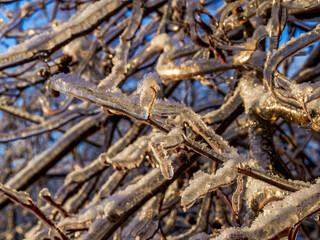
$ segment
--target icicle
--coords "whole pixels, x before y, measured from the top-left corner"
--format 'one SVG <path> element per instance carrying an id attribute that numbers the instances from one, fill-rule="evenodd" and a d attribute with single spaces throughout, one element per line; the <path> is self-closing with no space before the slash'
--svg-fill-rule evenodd
<path id="1" fill-rule="evenodd" d="M 170 179 L 173 177 L 174 171 L 172 165 L 172 163 L 167 154 L 168 151 L 177 148 L 184 140 L 183 134 L 180 129 L 172 129 L 174 130 L 170 131 L 168 135 L 165 135 L 161 133 L 157 134 L 152 137 L 150 145 L 155 157 L 159 164 L 162 173 L 165 178 Z"/>
<path id="2" fill-rule="evenodd" d="M 232 206 L 237 215 L 241 210 L 241 200 L 243 189 L 243 175 L 241 174 L 239 174 L 237 178 L 237 187 L 235 192 L 233 193 L 232 198 Z"/>
<path id="3" fill-rule="evenodd" d="M 160 90 L 159 84 L 161 83 L 161 79 L 159 77 L 156 73 L 149 73 L 145 75 L 144 75 L 142 82 L 140 82 L 137 89 L 137 93 L 140 93 L 140 106 L 146 110 L 148 111 L 148 117 L 150 114 L 151 108 L 152 106 L 158 91 Z"/>
<path id="4" fill-rule="evenodd" d="M 158 138 L 152 138 L 150 145 L 155 157 L 158 162 L 160 166 L 161 172 L 164 177 L 168 179 L 170 179 L 172 178 L 174 173 L 171 160 L 169 160 L 169 158 L 166 153 L 159 142 L 158 144 L 157 141 L 160 139 Z"/>

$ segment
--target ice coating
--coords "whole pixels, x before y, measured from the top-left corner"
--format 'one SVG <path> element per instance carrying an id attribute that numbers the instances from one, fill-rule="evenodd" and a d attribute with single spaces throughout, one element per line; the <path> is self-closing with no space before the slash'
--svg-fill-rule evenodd
<path id="1" fill-rule="evenodd" d="M 190 109 L 188 108 L 184 108 L 183 112 L 182 117 L 194 131 L 201 135 L 212 148 L 215 151 L 220 154 L 226 152 L 226 153 L 230 153 L 234 151 L 234 148 L 229 145 L 227 141 L 226 141 L 220 136 L 216 134 L 212 128 L 206 125 L 200 116 Z"/>
<path id="2" fill-rule="evenodd" d="M 309 187 L 286 196 L 283 200 L 271 202 L 264 207 L 262 212 L 254 221 L 250 227 L 238 228 L 230 228 L 223 231 L 219 237 L 213 238 L 216 240 L 230 240 L 236 237 L 245 237 L 250 240 L 253 239 L 262 240 L 274 237 L 284 229 L 293 227 L 310 215 L 319 210 L 320 206 L 320 184 L 318 182 Z"/>
<path id="3" fill-rule="evenodd" d="M 272 1 L 272 5 L 271 18 L 268 23 L 267 28 L 268 33 L 269 37 L 269 52 L 273 52 L 274 50 L 278 48 L 279 42 L 279 38 L 285 26 L 286 22 L 286 13 L 287 13 L 286 9 L 280 7 L 278 1 Z"/>
<path id="4" fill-rule="evenodd" d="M 140 95 L 140 106 L 148 110 L 150 109 L 152 105 L 156 95 L 160 88 L 159 84 L 161 83 L 161 80 L 157 73 L 149 73 L 144 75 L 142 82 L 140 82 L 138 86 L 137 91 Z"/>
<path id="5" fill-rule="evenodd" d="M 119 217 L 138 202 L 147 194 L 153 190 L 149 187 L 154 183 L 158 184 L 163 183 L 164 179 L 161 175 L 159 169 L 153 169 L 143 176 L 139 181 L 134 184 L 131 184 L 124 189 L 105 199 L 103 203 L 100 205 L 104 207 L 104 215 L 100 218 L 95 220 L 90 226 L 88 233 L 84 235 L 81 239 L 88 239 L 99 238 L 105 234 L 105 233 L 111 225 L 111 221 L 116 221 L 118 217 Z"/>
<path id="6" fill-rule="evenodd" d="M 176 80 L 179 80 L 187 78 L 191 78 L 198 75 L 207 73 L 214 72 L 222 71 L 234 68 L 239 68 L 232 63 L 232 58 L 227 59 L 227 64 L 222 64 L 213 59 L 202 59 L 195 61 L 187 61 L 180 64 L 168 63 L 165 55 L 161 55 L 158 61 L 156 68 L 157 71 L 160 76 L 165 79 Z M 171 82 L 167 80 L 165 83 Z"/>
<path id="7" fill-rule="evenodd" d="M 307 9 L 312 8 L 319 5 L 319 0 L 308 0 L 310 1 L 297 0 L 293 1 L 289 0 L 285 0 L 281 5 L 286 8 L 289 9 Z"/>
<path id="8" fill-rule="evenodd" d="M 205 123 L 211 124 L 215 122 L 218 122 L 227 117 L 228 113 L 235 110 L 236 107 L 240 104 L 241 104 L 242 100 L 240 96 L 240 87 L 237 87 L 232 96 L 222 105 L 221 105 L 219 109 L 212 111 L 204 115 L 202 118 Z"/>
<path id="9" fill-rule="evenodd" d="M 72 88 L 75 86 L 82 87 L 80 88 L 85 88 L 89 89 L 93 91 L 99 91 L 96 85 L 90 82 L 89 82 L 82 78 L 79 77 L 81 76 L 74 74 L 70 74 L 61 73 L 54 75 L 51 79 L 51 84 L 54 89 L 59 89 L 60 91 L 67 92 L 72 91 Z"/>
<path id="10" fill-rule="evenodd" d="M 42 171 L 50 164 L 54 161 L 60 151 L 66 147 L 70 141 L 74 141 L 79 135 L 83 131 L 96 125 L 96 120 L 102 120 L 106 117 L 99 114 L 99 115 L 95 116 L 91 116 L 84 119 L 77 124 L 70 128 L 68 132 L 63 135 L 57 142 L 40 154 L 35 156 L 33 159 L 29 160 L 27 165 L 22 169 L 13 177 L 6 182 L 6 186 L 17 189 L 21 188 L 22 184 L 26 181 L 31 181 L 35 174 Z"/>
<path id="11" fill-rule="evenodd" d="M 133 12 L 131 20 L 125 31 L 121 34 L 120 39 L 120 44 L 116 48 L 116 54 L 113 60 L 114 67 L 112 68 L 112 72 L 105 78 L 99 83 L 99 88 L 106 90 L 111 90 L 116 87 L 126 78 L 127 70 L 127 60 L 129 52 L 131 45 L 131 41 L 130 41 L 133 37 L 139 26 L 142 18 L 143 11 L 141 7 L 141 0 L 133 0 Z"/>
<path id="12" fill-rule="evenodd" d="M 149 143 L 151 137 L 147 136 L 143 136 L 138 138 L 135 142 L 131 144 L 122 151 L 116 155 L 112 157 L 110 157 L 107 155 L 102 154 L 100 155 L 100 159 L 103 163 L 104 164 L 110 164 L 114 166 L 114 168 L 119 170 L 122 169 L 128 169 L 137 168 L 140 164 L 147 150 Z"/>
<path id="13" fill-rule="evenodd" d="M 235 53 L 234 59 L 234 63 L 237 64 L 243 64 L 249 61 L 252 56 L 256 51 L 257 48 L 260 41 L 267 36 L 267 31 L 265 26 L 259 26 L 254 32 L 252 37 L 248 39 L 246 43 L 242 45 L 236 45 L 232 46 L 236 49 L 237 48 L 243 48 L 243 50 L 236 54 Z"/>
<path id="14" fill-rule="evenodd" d="M 277 50 L 272 53 L 268 59 L 265 66 L 264 73 L 264 78 L 270 91 L 273 92 L 274 84 L 273 75 L 279 65 L 287 58 L 309 45 L 319 40 L 320 38 L 320 24 L 318 24 L 314 30 L 300 35 L 298 38 L 294 38 L 290 39 L 287 43 L 283 45 Z"/>
<path id="15" fill-rule="evenodd" d="M 64 23 L 55 28 L 41 34 L 37 35 L 26 41 L 9 49 L 8 52 L 0 55 L 0 68 L 5 68 L 16 62 L 26 60 L 34 57 L 34 52 L 41 51 L 51 51 L 57 46 L 61 45 L 66 42 L 80 35 L 83 35 L 83 32 L 87 31 L 94 27 L 99 23 L 106 17 L 122 5 L 123 1 L 116 0 L 116 1 L 105 0 L 101 0 L 91 4 L 85 9 L 71 18 L 70 21 Z"/>
<path id="16" fill-rule="evenodd" d="M 123 234 L 124 239 L 131 237 L 134 237 L 142 239 L 146 239 L 151 238 L 156 231 L 158 227 L 158 223 L 157 218 L 159 213 L 158 209 L 159 209 L 160 198 L 159 196 L 155 196 L 148 201 L 138 213 L 135 217 L 135 220 L 131 222 L 129 226 L 127 226 L 127 229 L 124 229 Z"/>
<path id="17" fill-rule="evenodd" d="M 148 111 L 140 107 L 137 103 L 135 96 L 126 96 L 119 90 L 114 88 L 112 92 L 107 91 L 107 92 L 99 88 L 94 84 L 85 80 L 74 74 L 66 74 L 62 73 L 52 77 L 51 81 L 51 85 L 53 89 L 69 94 L 73 95 L 79 98 L 96 104 L 111 110 L 115 110 L 115 112 L 124 113 L 128 114 L 135 118 L 142 120 L 147 119 L 148 115 Z"/>
<path id="18" fill-rule="evenodd" d="M 67 240 L 69 239 L 63 232 L 51 219 L 47 218 L 45 214 L 40 210 L 31 198 L 29 194 L 26 192 L 20 191 L 16 191 L 16 190 L 3 185 L 4 184 L 0 184 L 0 192 L 7 196 L 9 199 L 15 203 L 20 205 L 34 214 L 38 219 L 44 223 L 55 232 L 60 235 L 63 240 Z"/>
<path id="19" fill-rule="evenodd" d="M 88 107 L 87 105 L 83 105 L 67 112 L 64 112 L 41 122 L 41 123 L 29 126 L 24 128 L 18 129 L 15 131 L 7 133 L 0 133 L 0 143 L 3 143 L 15 140 L 29 138 L 29 137 L 38 135 L 47 132 L 51 131 L 81 116 L 81 112 L 84 111 L 88 112 L 88 113 L 96 107 Z"/>
<path id="20" fill-rule="evenodd" d="M 241 97 L 246 100 L 244 102 L 245 110 L 247 113 L 252 109 L 258 113 L 266 119 L 270 119 L 273 117 L 281 117 L 289 120 L 293 122 L 298 122 L 306 124 L 310 122 L 310 120 L 302 109 L 298 109 L 291 106 L 286 106 L 278 102 L 266 88 L 253 82 L 250 76 L 248 76 L 243 78 L 240 82 L 241 92 Z M 317 87 L 316 85 L 310 84 L 310 87 L 304 88 L 304 84 L 299 85 L 297 84 L 293 84 L 291 94 L 302 100 L 308 99 L 307 104 L 308 109 L 318 109 L 318 104 L 319 100 L 311 100 L 315 95 L 314 90 L 311 94 L 311 87 Z M 320 120 L 314 119 L 315 122 L 319 123 Z M 278 111 L 280 106 L 281 106 L 282 111 Z"/>
<path id="21" fill-rule="evenodd" d="M 51 197 L 51 195 L 48 189 L 49 188 L 44 188 L 39 192 L 39 196 L 42 198 L 47 196 Z"/>
<path id="22" fill-rule="evenodd" d="M 166 135 L 162 133 L 158 133 L 154 135 L 151 139 L 150 146 L 158 163 L 159 163 L 160 167 L 162 173 L 165 178 L 170 179 L 173 177 L 174 171 L 172 166 L 172 162 L 169 157 L 168 155 L 168 151 L 177 148 L 182 142 L 183 144 L 184 139 L 182 131 L 178 128 L 174 128 Z"/>
<path id="23" fill-rule="evenodd" d="M 188 187 L 185 189 L 181 195 L 181 204 L 185 210 L 193 205 L 196 200 L 205 196 L 209 192 L 214 190 L 219 187 L 227 186 L 233 183 L 236 179 L 238 175 L 237 171 L 237 167 L 238 161 L 235 159 L 231 159 L 224 164 L 222 168 L 218 169 L 216 173 L 210 175 L 200 170 L 194 174 L 193 178 L 190 182 Z"/>
<path id="24" fill-rule="evenodd" d="M 138 51 L 130 60 L 127 65 L 128 73 L 130 73 L 133 71 L 141 64 L 152 58 L 156 57 L 158 53 L 162 50 L 167 51 L 172 48 L 173 42 L 172 44 L 172 39 L 167 35 L 169 34 L 162 33 L 164 34 L 159 34 L 154 37 L 151 41 L 145 44 L 143 48 Z"/>
<path id="25" fill-rule="evenodd" d="M 160 166 L 161 172 L 164 177 L 168 179 L 170 179 L 172 178 L 174 173 L 171 160 L 170 160 L 168 155 L 167 154 L 167 150 L 166 152 L 158 141 L 160 141 L 161 137 L 159 138 L 160 137 L 151 139 L 151 141 L 150 146 L 155 157 Z"/>
<path id="26" fill-rule="evenodd" d="M 27 192 L 21 191 L 17 191 L 14 189 L 10 189 L 12 188 L 7 187 L 0 183 L 0 192 L 5 193 L 7 195 L 12 196 L 13 199 L 16 199 L 17 203 L 28 205 L 32 202 L 32 200 Z"/>
<path id="27" fill-rule="evenodd" d="M 239 174 L 237 178 L 237 186 L 236 190 L 232 196 L 232 206 L 234 210 L 237 214 L 240 212 L 241 208 L 241 200 L 243 189 L 243 175 Z"/>
<path id="28" fill-rule="evenodd" d="M 270 164 L 269 157 L 275 149 L 275 161 L 289 166 L 288 173 L 306 183 L 318 176 L 320 169 L 315 163 L 319 142 L 314 133 L 314 121 L 319 120 L 319 87 L 313 84 L 319 77 L 315 59 L 319 58 L 318 42 L 308 47 L 298 55 L 294 53 L 283 61 L 283 67 L 273 72 L 274 87 L 283 98 L 295 98 L 298 108 L 279 103 L 262 83 L 268 38 L 259 43 L 269 32 L 272 39 L 269 60 L 276 48 L 282 18 L 288 25 L 289 35 L 298 36 L 302 32 L 313 31 L 313 9 L 304 10 L 312 5 L 299 0 L 274 2 L 245 0 L 227 1 L 216 12 L 217 1 L 193 0 L 153 1 L 125 0 L 97 22 L 92 21 L 88 29 L 84 24 L 79 32 L 65 31 L 66 38 L 56 41 L 52 49 L 41 49 L 46 43 L 34 38 L 35 42 L 28 45 L 33 48 L 23 52 L 23 61 L 0 66 L 0 96 L 0 107 L 2 120 L 0 141 L 13 141 L 22 137 L 27 140 L 1 145 L 4 165 L 12 166 L 8 173 L 6 168 L 1 169 L 1 177 L 8 185 L 17 189 L 30 189 L 39 176 L 44 175 L 52 191 L 52 199 L 72 213 L 72 218 L 57 213 L 58 208 L 48 202 L 43 208 L 46 215 L 53 218 L 71 238 L 84 239 L 119 238 L 162 238 L 161 229 L 168 239 L 187 239 L 195 234 L 195 239 L 214 238 L 234 222 L 248 227 L 269 202 L 281 200 L 291 193 L 307 186 L 277 176 L 277 166 Z M 96 2 L 35 1 L 24 5 L 16 4 L 15 10 L 4 10 L 5 19 L 0 24 L 0 34 L 12 27 L 3 37 L 4 42 L 16 37 L 18 44 L 44 31 L 55 32 L 62 26 L 57 19 L 74 22 L 93 5 L 97 12 Z M 192 175 L 199 186 L 185 204 L 189 214 L 181 214 L 180 193 L 186 188 Z M 51 117 L 41 111 L 38 96 L 55 109 L 71 98 L 73 104 Z M 39 222 L 32 230 L 24 229 L 37 238 L 54 238 L 53 230 Z M 161 212 L 160 216 L 154 215 L 150 208 L 146 209 L 148 200 L 165 192 L 160 204 L 153 209 Z M 25 22 L 38 17 L 38 13 L 47 15 L 46 24 L 29 28 Z M 234 151 L 236 146 L 240 152 L 262 160 L 255 167 L 244 163 L 243 156 Z M 232 201 L 232 208 L 213 192 L 216 183 L 226 186 L 220 193 Z M 306 68 L 314 74 L 297 79 L 290 79 L 292 68 L 302 75 Z M 71 72 L 52 77 L 52 86 L 70 95 L 59 94 L 48 86 L 51 76 L 60 72 Z M 101 89 L 98 85 L 106 76 L 110 77 L 111 88 Z M 167 74 L 160 84 L 155 67 Z M 17 20 L 13 15 L 22 9 L 26 17 Z M 271 142 L 262 142 L 252 136 L 258 135 L 262 140 L 270 133 Z M 7 204 L 6 196 L 0 195 L 0 208 Z M 72 62 L 63 62 L 65 54 L 72 55 Z M 227 165 L 236 160 L 235 174 Z M 219 169 L 216 182 L 209 183 L 215 177 L 211 173 Z M 90 38 L 83 46 L 79 43 L 84 36 Z M 84 100 L 87 106 L 73 112 Z M 158 168 L 152 177 L 147 176 L 152 168 Z M 129 235 L 121 235 L 130 224 Z M 259 121 L 265 123 L 254 129 L 253 125 Z M 29 121 L 39 124 L 31 130 Z M 295 68 L 303 60 L 306 67 Z M 318 50 L 314 56 L 310 53 L 311 48 Z M 50 133 L 51 128 L 64 134 Z M 190 214 L 197 224 L 188 221 Z M 306 8 L 294 9 L 299 3 Z M 148 162 L 140 164 L 145 155 Z M 289 40 L 283 35 L 281 43 Z M 192 206 L 194 199 L 202 200 Z M 31 154 L 39 154 L 34 160 Z M 75 167 L 77 159 L 81 167 Z M 54 36 L 47 41 L 54 42 Z M 147 180 L 140 185 L 142 178 Z M 287 12 L 288 18 L 281 13 Z M 233 214 L 224 214 L 232 210 Z M 197 199 L 206 194 L 204 199 Z M 136 83 L 140 83 L 136 91 Z"/>

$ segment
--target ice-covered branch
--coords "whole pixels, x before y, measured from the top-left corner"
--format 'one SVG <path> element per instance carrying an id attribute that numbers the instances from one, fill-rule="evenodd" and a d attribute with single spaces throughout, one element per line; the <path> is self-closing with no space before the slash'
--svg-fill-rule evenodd
<path id="1" fill-rule="evenodd" d="M 70 75 L 61 74 L 54 76 L 51 80 L 51 84 L 54 89 L 73 95 L 81 99 L 92 102 L 105 108 L 124 114 L 128 116 L 148 123 L 163 131 L 168 132 L 167 127 L 163 129 L 158 125 L 152 125 L 156 122 L 149 123 L 149 116 L 151 113 L 151 118 L 157 118 L 163 116 L 180 115 L 185 122 L 198 134 L 202 136 L 213 149 L 219 154 L 226 152 L 228 154 L 234 153 L 234 149 L 227 144 L 223 139 L 214 132 L 214 130 L 206 125 L 199 116 L 190 109 L 181 104 L 171 103 L 169 101 L 155 100 L 153 104 L 147 108 L 144 107 L 137 103 L 138 99 L 133 96 L 128 97 L 119 92 L 105 92 L 97 88 L 94 84 L 87 82 L 75 75 Z M 193 146 L 192 142 L 189 141 L 188 145 Z M 148 85 L 148 80 L 143 82 Z M 140 100 L 145 96 L 141 95 Z M 202 147 L 202 153 L 205 148 Z M 146 76 L 146 80 L 150 79 Z M 148 109 L 152 106 L 151 110 Z M 210 152 L 209 154 L 206 156 L 210 156 Z"/>
<path id="2" fill-rule="evenodd" d="M 310 120 L 305 112 L 301 109 L 279 103 L 276 99 L 273 98 L 271 93 L 265 90 L 263 86 L 256 83 L 248 75 L 248 79 L 244 78 L 240 83 L 243 89 L 241 93 L 244 100 L 245 98 L 245 105 L 248 112 L 250 108 L 259 115 L 268 120 L 277 119 L 279 116 L 287 121 L 306 125 L 310 124 Z M 317 116 L 319 109 L 315 107 L 311 108 L 311 116 Z M 315 123 L 319 124 L 319 119 L 313 118 Z"/>
<path id="3" fill-rule="evenodd" d="M 19 192 L 15 190 L 0 184 L 0 192 L 1 192 L 12 201 L 18 204 L 27 209 L 37 216 L 40 220 L 46 224 L 60 235 L 63 240 L 67 240 L 69 239 L 57 225 L 51 220 L 41 211 L 30 197 L 28 193 L 24 192 Z"/>
<path id="4" fill-rule="evenodd" d="M 159 163 L 162 175 L 167 179 L 171 179 L 173 177 L 174 171 L 172 166 L 172 162 L 167 154 L 167 151 L 172 150 L 176 148 L 181 144 L 183 143 L 184 139 L 183 134 L 180 129 L 176 128 L 172 129 L 167 135 L 165 135 L 161 133 L 156 134 L 152 137 L 150 145 L 154 155 L 158 163 Z"/>
<path id="5" fill-rule="evenodd" d="M 116 155 L 112 157 L 108 157 L 111 155 L 107 154 L 109 153 L 100 155 L 100 161 L 102 161 L 104 165 L 105 164 L 111 164 L 116 170 L 138 168 L 143 159 L 146 151 L 147 151 L 148 144 L 150 140 L 150 136 L 144 136 L 140 137 L 134 142 L 127 147 Z"/>
<path id="6" fill-rule="evenodd" d="M 67 22 L 49 31 L 36 36 L 20 44 L 9 49 L 9 51 L 0 55 L 0 70 L 18 65 L 19 64 L 28 62 L 43 56 L 48 56 L 69 42 L 78 37 L 86 34 L 91 31 L 99 25 L 106 19 L 110 17 L 122 9 L 130 1 L 119 1 L 101 0 L 89 6 L 84 10 L 74 16 Z"/>
<path id="7" fill-rule="evenodd" d="M 212 124 L 217 123 L 226 118 L 240 105 L 242 104 L 241 98 L 240 95 L 240 88 L 238 87 L 234 92 L 232 96 L 226 101 L 216 110 L 208 113 L 203 116 L 203 119 L 205 123 Z"/>
<path id="8" fill-rule="evenodd" d="M 319 145 L 320 114 L 319 53 L 319 27 L 318 23 L 319 11 L 318 0 L 236 0 L 232 1 L 176 0 L 98 0 L 91 4 L 87 1 L 49 1 L 1 5 L 0 33 L 1 43 L 0 66 L 0 143 L 0 178 L 7 188 L 30 191 L 10 193 L 23 199 L 36 195 L 47 202 L 39 208 L 69 239 L 148 239 L 240 239 L 275 239 L 286 235 L 293 240 L 300 228 L 305 236 L 318 238 L 316 222 L 308 221 L 308 229 L 304 219 L 319 210 L 318 183 L 311 185 L 320 174 Z M 13 205 L 3 208 L 10 201 L 0 194 L 0 208 L 6 219 L 0 219 L 0 239 L 18 238 L 35 239 L 62 239 L 59 233 L 51 226 L 40 221 L 34 224 Z"/>
<path id="9" fill-rule="evenodd" d="M 100 106 L 114 111 L 120 113 L 124 114 L 139 120 L 147 120 L 148 114 L 148 110 L 141 107 L 138 103 L 138 98 L 134 96 L 130 96 L 128 97 L 123 94 L 119 92 L 106 92 L 98 88 L 95 84 L 88 82 L 76 75 L 59 74 L 54 76 L 51 80 L 51 85 L 55 90 L 70 94 L 81 99 L 94 103 Z"/>
<path id="10" fill-rule="evenodd" d="M 12 188 L 19 189 L 24 189 L 37 180 L 37 177 L 45 172 L 57 163 L 62 157 L 67 152 L 80 141 L 82 141 L 82 137 L 88 136 L 99 129 L 96 125 L 96 121 L 105 121 L 107 117 L 103 115 L 99 114 L 98 116 L 88 117 L 81 121 L 76 125 L 71 128 L 52 146 L 28 162 L 27 166 L 26 166 L 6 182 L 5 186 Z M 0 206 L 3 207 L 6 203 L 4 198 L 0 198 Z"/>
<path id="11" fill-rule="evenodd" d="M 243 67 L 242 63 L 248 61 L 248 65 L 261 66 L 261 62 L 263 58 L 259 52 L 255 54 L 250 53 L 249 57 L 244 61 L 238 59 L 243 57 L 242 56 L 226 57 L 226 63 L 220 63 L 213 59 L 207 59 L 187 60 L 178 64 L 173 62 L 169 57 L 172 53 L 168 52 L 161 55 L 157 63 L 156 69 L 159 75 L 164 79 L 164 83 L 168 84 L 173 81 L 176 81 L 184 79 L 189 79 L 196 76 L 210 73 L 214 73 L 222 71 L 227 71 L 231 69 L 237 69 Z"/>
<path id="12" fill-rule="evenodd" d="M 159 218 L 159 206 L 161 199 L 162 195 L 161 193 L 156 196 L 150 199 L 142 208 L 135 217 L 134 219 L 126 229 L 124 229 L 122 238 L 126 238 L 135 237 L 135 238 L 139 237 L 142 239 L 147 239 L 152 237 L 157 230 L 159 226 L 159 222 L 157 218 Z"/>
<path id="13" fill-rule="evenodd" d="M 271 239 L 284 230 L 293 228 L 307 217 L 320 210 L 320 186 L 318 182 L 308 188 L 306 188 L 286 196 L 283 200 L 272 202 L 263 208 L 263 212 L 256 218 L 250 227 L 240 228 L 230 228 L 223 231 L 218 237 L 214 238 L 215 240 L 240 239 Z"/>
<path id="14" fill-rule="evenodd" d="M 20 139 L 30 138 L 28 137 L 39 135 L 46 132 L 51 131 L 58 128 L 75 119 L 81 117 L 84 113 L 85 115 L 89 114 L 90 115 L 95 108 L 96 107 L 85 105 L 85 108 L 81 109 L 82 108 L 77 108 L 60 114 L 41 122 L 40 124 L 31 126 L 20 130 L 20 129 L 13 132 L 7 133 L 0 133 L 0 143 L 3 143 Z"/>
<path id="15" fill-rule="evenodd" d="M 271 54 L 266 63 L 264 71 L 264 79 L 270 91 L 274 97 L 278 100 L 283 103 L 289 104 L 295 107 L 301 108 L 302 102 L 298 99 L 297 99 L 289 93 L 289 97 L 286 97 L 278 91 L 274 89 L 275 87 L 274 75 L 276 70 L 281 63 L 286 59 L 309 45 L 314 43 L 320 39 L 320 25 L 318 25 L 314 30 L 301 35 L 297 38 L 293 38 L 285 44 Z M 287 88 L 292 91 L 292 85 L 289 81 L 282 83 L 282 85 L 286 85 L 286 89 Z"/>
<path id="16" fill-rule="evenodd" d="M 167 187 L 189 167 L 197 158 L 195 155 L 189 162 L 183 163 L 177 170 L 173 178 L 169 180 L 163 178 L 159 169 L 154 169 L 149 172 L 136 183 L 128 186 L 127 188 L 121 191 L 106 199 L 105 203 L 103 204 L 104 208 L 104 212 L 102 218 L 95 220 L 91 225 L 88 234 L 83 235 L 80 239 L 99 239 L 97 238 L 105 239 L 111 235 L 125 220 L 128 216 L 135 212 L 143 204 L 156 194 L 162 190 Z M 129 200 L 130 204 L 127 204 Z"/>
<path id="17" fill-rule="evenodd" d="M 131 45 L 131 41 L 140 24 L 142 17 L 143 11 L 141 7 L 141 0 L 133 0 L 133 12 L 130 23 L 121 35 L 120 38 L 120 42 L 116 49 L 116 54 L 113 60 L 114 66 L 111 73 L 104 79 L 99 83 L 99 88 L 108 90 L 112 89 L 117 86 L 125 79 L 127 72 L 127 60 L 129 52 Z"/>
<path id="18" fill-rule="evenodd" d="M 80 168 L 72 172 L 66 176 L 65 181 L 65 185 L 67 185 L 71 183 L 79 183 L 84 182 L 90 178 L 95 175 L 100 171 L 107 167 L 104 163 L 104 159 L 108 158 L 112 159 L 114 157 L 126 148 L 133 140 L 137 138 L 139 132 L 142 128 L 142 124 L 141 123 L 137 123 L 132 126 L 128 132 L 113 145 L 110 147 L 106 153 L 102 153 L 98 158 L 94 160 L 88 165 L 83 168 Z"/>
<path id="19" fill-rule="evenodd" d="M 181 195 L 181 205 L 186 209 L 192 206 L 197 199 L 205 196 L 209 192 L 221 187 L 227 186 L 233 183 L 236 179 L 238 175 L 237 168 L 237 164 L 241 162 L 238 158 L 228 160 L 222 168 L 218 169 L 216 173 L 210 175 L 200 170 L 193 175 L 194 179 L 190 181 L 189 186 L 185 189 Z"/>

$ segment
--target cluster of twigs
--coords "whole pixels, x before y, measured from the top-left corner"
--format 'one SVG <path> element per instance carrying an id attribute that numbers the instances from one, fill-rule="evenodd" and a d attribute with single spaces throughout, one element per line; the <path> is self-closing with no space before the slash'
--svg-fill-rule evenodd
<path id="1" fill-rule="evenodd" d="M 225 1 L 183 0 L 147 0 L 53 1 L 24 2 L 0 1 L 5 20 L 0 23 L 0 41 L 3 46 L 12 45 L 10 38 L 18 42 L 0 55 L 0 147 L 1 163 L 0 206 L 2 213 L 0 238 L 7 239 L 114 239 L 264 239 L 296 238 L 299 233 L 307 239 L 319 238 L 318 214 L 320 209 L 319 156 L 320 104 L 319 66 L 320 54 L 320 8 L 317 0 L 250 0 Z M 33 21 L 32 27 L 23 25 Z"/>

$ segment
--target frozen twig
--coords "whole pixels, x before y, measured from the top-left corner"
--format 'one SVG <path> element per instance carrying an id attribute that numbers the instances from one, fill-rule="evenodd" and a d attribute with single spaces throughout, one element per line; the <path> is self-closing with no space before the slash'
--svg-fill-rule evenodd
<path id="1" fill-rule="evenodd" d="M 320 206 L 319 199 L 319 183 L 318 183 L 306 188 L 286 196 L 283 200 L 270 203 L 263 209 L 263 213 L 256 218 L 251 227 L 241 228 L 230 228 L 223 231 L 220 236 L 213 239 L 219 240 L 236 239 L 234 238 L 261 239 L 269 239 L 275 236 L 285 229 L 292 228 L 302 220 L 319 210 Z"/>
<path id="2" fill-rule="evenodd" d="M 12 188 L 19 189 L 24 189 L 37 179 L 37 176 L 43 172 L 46 172 L 51 165 L 53 165 L 61 159 L 65 152 L 70 150 L 74 144 L 81 140 L 81 136 L 85 136 L 92 133 L 98 129 L 96 125 L 96 120 L 104 121 L 106 120 L 106 116 L 97 115 L 99 116 L 89 117 L 83 120 L 79 123 L 71 128 L 69 131 L 65 133 L 63 137 L 50 148 L 45 151 L 28 162 L 28 165 L 15 175 L 6 182 L 5 186 Z M 0 198 L 0 204 L 2 208 L 6 203 L 4 198 Z"/>
<path id="3" fill-rule="evenodd" d="M 55 230 L 60 235 L 63 240 L 65 240 L 69 239 L 58 226 L 45 215 L 36 205 L 30 197 L 26 192 L 17 192 L 16 190 L 6 187 L 1 184 L 0 185 L 0 192 L 1 192 L 12 201 L 18 204 L 32 212 L 42 221 L 46 224 L 51 228 Z"/>
<path id="4" fill-rule="evenodd" d="M 108 90 L 112 90 L 113 88 L 118 86 L 125 78 L 127 73 L 127 60 L 129 52 L 131 45 L 131 41 L 140 24 L 142 17 L 143 11 L 141 7 L 141 0 L 133 0 L 133 12 L 130 23 L 121 35 L 120 38 L 120 43 L 116 49 L 116 54 L 114 58 L 113 57 L 114 66 L 111 73 L 104 79 L 99 83 L 99 88 Z"/>
<path id="5" fill-rule="evenodd" d="M 0 55 L 0 70 L 18 65 L 19 64 L 31 61 L 44 55 L 48 56 L 55 51 L 72 40 L 91 31 L 105 19 L 111 16 L 122 8 L 128 1 L 125 2 L 121 1 L 113 1 L 103 0 L 97 2 L 75 16 L 68 22 L 57 27 L 57 28 L 34 37 L 27 41 L 10 49 L 7 53 Z M 34 52 L 38 52 L 38 54 L 34 54 Z"/>

